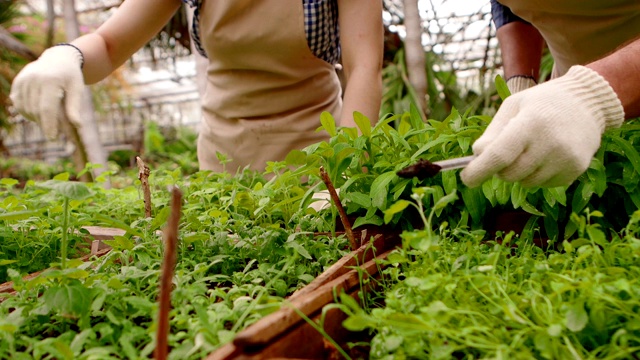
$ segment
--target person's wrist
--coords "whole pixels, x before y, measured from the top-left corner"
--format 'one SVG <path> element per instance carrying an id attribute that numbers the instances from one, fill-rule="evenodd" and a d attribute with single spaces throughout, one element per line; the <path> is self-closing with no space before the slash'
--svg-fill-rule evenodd
<path id="1" fill-rule="evenodd" d="M 512 94 L 514 94 L 532 87 L 538 84 L 533 76 L 525 75 L 515 75 L 510 77 L 506 81 L 507 86 Z"/>
<path id="2" fill-rule="evenodd" d="M 620 100 L 615 92 L 606 79 L 595 71 L 585 66 L 576 65 L 571 67 L 565 75 L 556 80 L 564 82 L 567 89 L 573 93 L 581 99 L 588 112 L 591 112 L 595 118 L 601 120 L 602 132 L 608 129 L 619 127 L 624 121 L 625 116 L 624 109 Z"/>

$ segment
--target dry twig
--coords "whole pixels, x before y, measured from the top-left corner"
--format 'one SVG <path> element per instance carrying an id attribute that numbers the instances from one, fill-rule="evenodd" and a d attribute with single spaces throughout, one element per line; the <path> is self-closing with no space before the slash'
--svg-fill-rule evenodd
<path id="1" fill-rule="evenodd" d="M 168 351 L 169 315 L 171 306 L 170 299 L 172 281 L 176 259 L 178 235 L 178 229 L 181 210 L 182 192 L 175 186 L 172 192 L 171 207 L 171 212 L 164 233 L 164 254 L 161 273 L 160 286 L 159 302 L 158 323 L 156 337 L 156 347 L 154 351 L 154 359 L 159 360 L 163 360 L 167 359 Z"/>
<path id="2" fill-rule="evenodd" d="M 151 209 L 151 194 L 148 180 L 150 173 L 150 169 L 143 161 L 140 157 L 136 157 L 136 162 L 138 167 L 139 173 L 138 175 L 142 185 L 143 191 L 145 210 L 145 215 L 148 219 L 152 216 Z"/>

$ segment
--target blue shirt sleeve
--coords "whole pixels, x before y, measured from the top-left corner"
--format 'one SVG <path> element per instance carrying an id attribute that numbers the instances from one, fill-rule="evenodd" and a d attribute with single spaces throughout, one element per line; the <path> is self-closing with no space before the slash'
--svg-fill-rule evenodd
<path id="1" fill-rule="evenodd" d="M 492 19 L 495 25 L 496 29 L 500 28 L 502 26 L 512 22 L 518 21 L 528 23 L 516 15 L 507 7 L 501 4 L 496 0 L 491 0 L 491 5 Z"/>

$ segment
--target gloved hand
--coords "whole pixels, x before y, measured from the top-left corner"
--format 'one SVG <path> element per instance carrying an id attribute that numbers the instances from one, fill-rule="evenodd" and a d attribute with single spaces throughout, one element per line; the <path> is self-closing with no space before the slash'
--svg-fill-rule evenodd
<path id="1" fill-rule="evenodd" d="M 16 110 L 28 119 L 39 122 L 45 135 L 49 139 L 54 139 L 58 136 L 65 113 L 68 120 L 77 128 L 81 127 L 81 122 L 79 113 L 84 83 L 82 71 L 83 58 L 82 54 L 78 49 L 68 45 L 58 45 L 45 50 L 37 60 L 25 66 L 15 78 L 12 85 L 10 97 Z"/>
<path id="2" fill-rule="evenodd" d="M 531 77 L 517 75 L 509 78 L 506 82 L 507 86 L 509 89 L 511 94 L 515 94 L 519 92 L 527 89 L 537 85 L 536 81 Z"/>
<path id="3" fill-rule="evenodd" d="M 601 136 L 606 129 L 620 126 L 624 120 L 624 110 L 620 101 L 608 82 L 595 71 L 583 66 L 573 66 L 566 75 L 518 93 L 506 99 L 485 132 L 473 145 L 473 150 L 476 157 L 461 173 L 462 180 L 467 186 L 474 187 L 480 185 L 495 174 L 500 178 L 510 182 L 521 181 L 522 185 L 528 187 L 539 186 L 550 187 L 568 185 L 587 169 L 593 156 L 600 146 Z"/>

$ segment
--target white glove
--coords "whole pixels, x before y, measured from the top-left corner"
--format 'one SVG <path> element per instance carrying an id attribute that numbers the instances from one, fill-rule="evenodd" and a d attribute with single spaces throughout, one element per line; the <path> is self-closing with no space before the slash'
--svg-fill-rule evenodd
<path id="1" fill-rule="evenodd" d="M 587 169 L 593 156 L 599 148 L 603 132 L 608 128 L 620 126 L 624 120 L 624 109 L 616 94 L 605 79 L 596 72 L 583 66 L 573 66 L 566 75 L 521 92 L 506 99 L 485 132 L 473 145 L 473 150 L 476 157 L 461 173 L 462 182 L 471 187 L 480 185 L 495 174 L 500 178 L 508 182 L 521 181 L 523 186 L 529 187 L 538 186 L 550 187 L 568 185 Z"/>
<path id="2" fill-rule="evenodd" d="M 39 59 L 25 66 L 14 79 L 11 90 L 10 97 L 16 110 L 28 119 L 39 122 L 45 135 L 49 139 L 54 139 L 58 136 L 65 113 L 67 118 L 78 129 L 81 125 L 79 113 L 84 83 L 82 71 L 83 56 L 79 50 L 69 45 L 59 45 L 50 48 L 43 52 Z"/>
<path id="3" fill-rule="evenodd" d="M 312 208 L 318 212 L 321 210 L 330 208 L 332 202 L 330 194 L 328 190 L 321 190 L 321 191 L 314 193 L 312 197 L 313 202 L 307 207 Z M 341 193 L 339 187 L 336 191 L 337 194 Z"/>
<path id="4" fill-rule="evenodd" d="M 538 84 L 536 82 L 532 77 L 515 75 L 509 78 L 506 82 L 507 86 L 509 89 L 511 94 L 514 94 L 532 87 Z"/>

